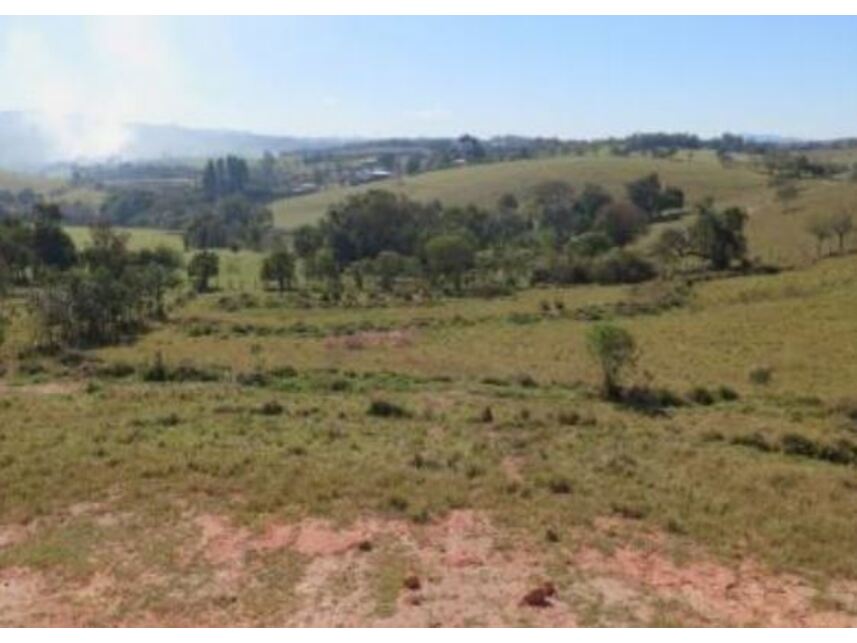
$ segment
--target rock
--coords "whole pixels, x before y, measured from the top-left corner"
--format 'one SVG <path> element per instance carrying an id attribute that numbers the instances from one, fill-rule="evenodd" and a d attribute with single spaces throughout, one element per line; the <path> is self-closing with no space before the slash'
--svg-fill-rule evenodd
<path id="1" fill-rule="evenodd" d="M 412 591 L 418 591 L 421 587 L 421 583 L 419 578 L 415 575 L 410 575 L 404 579 L 403 584 L 405 588 Z"/>
<path id="2" fill-rule="evenodd" d="M 556 594 L 555 586 L 551 582 L 547 582 L 528 592 L 521 601 L 522 605 L 533 607 L 542 608 L 550 607 L 552 604 L 548 599 Z"/>

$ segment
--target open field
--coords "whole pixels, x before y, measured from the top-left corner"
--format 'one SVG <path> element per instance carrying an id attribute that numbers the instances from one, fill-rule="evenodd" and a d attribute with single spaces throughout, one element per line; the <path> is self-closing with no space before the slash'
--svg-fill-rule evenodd
<path id="1" fill-rule="evenodd" d="M 261 284 L 259 280 L 259 272 L 262 260 L 262 253 L 248 250 L 236 251 L 219 249 L 214 251 L 220 256 L 220 275 L 211 281 L 214 286 L 225 291 L 261 290 Z M 155 247 L 161 245 L 180 251 L 186 261 L 193 255 L 193 251 L 185 251 L 180 232 L 145 228 L 116 228 L 117 232 L 128 235 L 128 247 L 132 250 Z M 90 235 L 89 228 L 85 226 L 64 226 L 78 248 L 84 248 L 89 243 Z"/>
<path id="2" fill-rule="evenodd" d="M 669 389 L 689 402 L 655 416 L 601 401 L 596 394 L 598 376 L 582 342 L 592 310 L 617 311 L 616 302 L 649 300 L 649 287 L 588 287 L 532 290 L 493 300 L 465 299 L 356 308 L 296 307 L 291 299 L 257 292 L 236 307 L 229 292 L 199 297 L 173 312 L 172 320 L 132 344 L 86 353 L 81 361 L 14 357 L 27 338 L 26 317 L 16 315 L 5 354 L 9 370 L 0 391 L 4 421 L 0 434 L 0 619 L 5 624 L 393 624 L 436 625 L 857 624 L 857 466 L 847 463 L 857 448 L 854 404 L 857 260 L 850 254 L 798 271 L 697 283 L 687 304 L 653 314 L 615 316 L 638 340 L 641 355 L 633 379 Z M 554 588 L 546 609 L 522 604 L 522 597 L 548 581 Z M 146 381 L 160 353 L 168 382 Z M 703 386 L 711 399 L 689 393 Z"/>

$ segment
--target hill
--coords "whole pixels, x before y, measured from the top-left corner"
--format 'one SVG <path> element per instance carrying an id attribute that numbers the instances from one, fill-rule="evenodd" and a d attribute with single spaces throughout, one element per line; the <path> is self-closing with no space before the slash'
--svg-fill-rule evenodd
<path id="1" fill-rule="evenodd" d="M 438 199 L 446 204 L 461 205 L 472 203 L 485 207 L 492 207 L 502 194 L 509 192 L 521 197 L 536 184 L 550 180 L 564 180 L 580 188 L 588 182 L 600 183 L 615 194 L 622 194 L 625 183 L 648 173 L 657 172 L 666 183 L 683 189 L 690 205 L 709 195 L 723 205 L 738 205 L 747 209 L 750 216 L 748 227 L 751 253 L 771 263 L 784 264 L 804 263 L 814 257 L 814 243 L 805 231 L 807 221 L 816 214 L 857 208 L 857 182 L 806 180 L 797 183 L 799 191 L 797 197 L 787 204 L 778 200 L 774 189 L 768 186 L 768 176 L 741 162 L 725 168 L 712 153 L 698 152 L 691 157 L 686 155 L 673 160 L 644 157 L 572 156 L 477 165 L 427 173 L 416 176 L 382 181 L 355 187 L 336 188 L 305 196 L 280 200 L 271 204 L 277 225 L 289 229 L 319 220 L 330 205 L 352 194 L 374 188 L 390 190 L 420 200 Z"/>
<path id="2" fill-rule="evenodd" d="M 344 144 L 349 139 L 317 138 L 267 135 L 228 129 L 205 129 L 181 126 L 137 123 L 119 124 L 104 124 L 80 116 L 70 115 L 60 120 L 43 118 L 38 113 L 8 111 L 0 113 L 0 167 L 15 169 L 37 168 L 51 163 L 112 158 L 127 160 L 178 158 L 203 158 L 228 154 L 248 156 L 261 156 L 266 150 L 274 153 L 322 149 Z M 101 137 L 105 126 L 114 129 L 114 143 L 106 147 Z M 68 141 L 73 141 L 73 150 L 68 147 Z"/>

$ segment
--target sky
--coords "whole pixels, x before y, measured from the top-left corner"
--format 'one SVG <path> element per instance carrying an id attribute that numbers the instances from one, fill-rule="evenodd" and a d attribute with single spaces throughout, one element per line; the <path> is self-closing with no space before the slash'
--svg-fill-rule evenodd
<path id="1" fill-rule="evenodd" d="M 857 18 L 468 17 L 0 18 L 0 110 L 34 110 L 63 137 L 63 114 L 85 114 L 100 125 L 88 132 L 86 144 L 101 152 L 119 144 L 123 122 L 165 123 L 301 136 L 455 136 L 466 132 L 480 136 L 510 134 L 589 138 L 645 131 L 681 131 L 713 136 L 725 131 L 819 138 L 857 136 Z"/>

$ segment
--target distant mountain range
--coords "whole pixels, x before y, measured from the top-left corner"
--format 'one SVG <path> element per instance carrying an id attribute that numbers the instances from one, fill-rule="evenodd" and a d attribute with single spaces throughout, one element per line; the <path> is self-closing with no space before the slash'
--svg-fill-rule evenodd
<path id="1" fill-rule="evenodd" d="M 357 139 L 282 136 L 262 135 L 243 131 L 195 128 L 171 125 L 157 125 L 136 123 L 122 124 L 107 124 L 78 116 L 53 117 L 33 112 L 6 111 L 0 113 L 0 167 L 11 169 L 39 169 L 51 164 L 80 161 L 187 159 L 233 154 L 245 156 L 261 156 L 266 150 L 274 153 L 325 149 L 339 146 Z"/>

